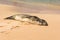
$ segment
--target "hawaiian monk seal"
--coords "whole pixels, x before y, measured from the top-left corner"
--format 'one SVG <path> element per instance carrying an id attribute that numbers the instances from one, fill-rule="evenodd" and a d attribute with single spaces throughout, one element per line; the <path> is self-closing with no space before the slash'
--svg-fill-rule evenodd
<path id="1" fill-rule="evenodd" d="M 16 20 L 24 22 L 28 22 L 33 24 L 37 24 L 43 26 L 48 26 L 48 23 L 43 19 L 38 18 L 40 17 L 34 16 L 33 16 L 25 14 L 15 14 L 17 15 L 13 15 L 9 17 L 3 18 L 5 19 L 9 19 Z"/>

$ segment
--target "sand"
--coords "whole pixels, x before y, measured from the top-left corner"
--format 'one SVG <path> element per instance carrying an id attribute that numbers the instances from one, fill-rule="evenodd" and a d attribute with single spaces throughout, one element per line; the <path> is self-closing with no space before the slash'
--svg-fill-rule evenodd
<path id="1" fill-rule="evenodd" d="M 17 7 L 8 5 L 0 4 L 0 5 L 0 40 L 60 40 L 60 14 L 58 14 L 53 11 L 54 12 L 47 11 L 42 12 L 41 10 L 41 12 L 37 14 L 38 13 L 25 13 L 27 14 L 34 15 L 46 20 L 48 22 L 48 26 L 42 26 L 31 24 L 25 24 L 18 21 L 12 20 L 4 20 L 3 18 L 10 16 L 14 14 L 17 14 L 17 12 L 11 11 L 14 7 L 15 8 Z M 43 13 L 45 12 L 46 14 Z M 19 12 L 18 14 L 20 14 Z"/>

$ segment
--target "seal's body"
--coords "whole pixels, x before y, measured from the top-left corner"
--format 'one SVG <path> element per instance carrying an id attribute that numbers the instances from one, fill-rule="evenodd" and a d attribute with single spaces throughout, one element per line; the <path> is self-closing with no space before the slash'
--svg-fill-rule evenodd
<path id="1" fill-rule="evenodd" d="M 11 16 L 4 19 L 9 19 L 16 20 L 24 22 L 28 22 L 34 24 L 36 24 L 44 26 L 48 26 L 48 24 L 45 20 L 41 19 L 36 16 L 33 16 L 25 14 L 18 14 Z"/>

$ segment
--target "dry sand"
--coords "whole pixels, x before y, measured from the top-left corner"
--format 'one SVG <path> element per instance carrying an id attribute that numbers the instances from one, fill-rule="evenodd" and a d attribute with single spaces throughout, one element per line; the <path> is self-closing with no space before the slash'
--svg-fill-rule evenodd
<path id="1" fill-rule="evenodd" d="M 38 26 L 38 25 L 33 25 L 33 24 L 25 24 L 18 21 L 14 21 L 14 20 L 4 20 L 3 18 L 7 17 L 14 14 L 17 14 L 17 12 L 11 11 L 14 8 L 17 8 L 13 6 L 4 5 L 0 4 L 0 40 L 60 40 L 60 14 L 58 14 L 54 12 L 50 12 L 48 11 L 48 12 L 45 12 L 45 13 L 47 13 L 47 14 L 44 14 L 44 12 L 40 12 L 43 13 L 43 14 L 29 13 L 30 15 L 35 15 L 41 18 L 44 19 L 48 22 L 49 25 L 48 26 Z M 28 13 L 27 13 L 28 14 Z M 55 14 L 54 13 L 55 13 Z"/>

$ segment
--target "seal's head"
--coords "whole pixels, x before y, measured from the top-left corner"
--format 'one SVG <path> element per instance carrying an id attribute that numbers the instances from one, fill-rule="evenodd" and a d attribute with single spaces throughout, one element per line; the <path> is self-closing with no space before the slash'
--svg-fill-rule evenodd
<path id="1" fill-rule="evenodd" d="M 42 19 L 38 18 L 40 17 L 35 16 L 32 16 L 28 18 L 32 20 L 31 24 L 33 21 L 35 25 L 36 24 L 37 24 L 41 26 L 48 26 L 48 24 L 46 20 Z"/>
<path id="2" fill-rule="evenodd" d="M 44 26 L 48 26 L 48 24 L 44 19 L 40 19 L 39 23 L 41 24 L 38 25 Z"/>

